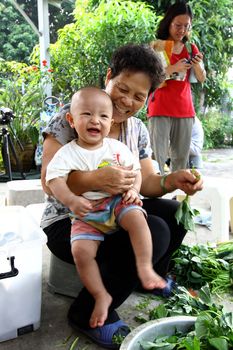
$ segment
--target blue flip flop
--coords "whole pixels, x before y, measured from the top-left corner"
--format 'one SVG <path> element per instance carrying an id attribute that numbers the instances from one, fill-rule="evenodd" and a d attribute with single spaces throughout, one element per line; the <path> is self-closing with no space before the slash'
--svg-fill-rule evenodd
<path id="1" fill-rule="evenodd" d="M 130 328 L 121 320 L 116 321 L 116 322 L 104 325 L 103 326 L 89 329 L 84 329 L 77 326 L 77 325 L 70 321 L 69 322 L 72 328 L 85 335 L 94 342 L 99 345 L 107 349 L 119 349 L 120 345 L 121 344 L 114 343 L 113 338 L 115 336 L 119 336 L 126 337 L 127 334 L 130 333 Z"/>
<path id="2" fill-rule="evenodd" d="M 170 277 L 166 277 L 165 279 L 167 283 L 166 287 L 165 287 L 161 289 L 156 288 L 151 291 L 150 291 L 153 295 L 165 297 L 163 298 L 169 298 L 172 294 L 175 289 L 176 289 L 177 285 L 177 283 Z"/>

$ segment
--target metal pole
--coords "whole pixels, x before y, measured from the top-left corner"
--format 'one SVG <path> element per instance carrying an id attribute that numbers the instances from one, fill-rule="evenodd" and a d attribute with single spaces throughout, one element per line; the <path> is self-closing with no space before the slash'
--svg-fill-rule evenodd
<path id="1" fill-rule="evenodd" d="M 38 12 L 38 22 L 40 50 L 40 62 L 41 70 L 45 69 L 44 68 L 43 63 L 42 64 L 43 60 L 47 60 L 47 66 L 50 67 L 50 60 L 49 47 L 50 43 L 49 22 L 49 15 L 48 4 L 48 0 L 37 0 Z M 49 80 L 45 85 L 44 89 L 47 97 L 52 95 L 52 88 L 51 83 Z"/>

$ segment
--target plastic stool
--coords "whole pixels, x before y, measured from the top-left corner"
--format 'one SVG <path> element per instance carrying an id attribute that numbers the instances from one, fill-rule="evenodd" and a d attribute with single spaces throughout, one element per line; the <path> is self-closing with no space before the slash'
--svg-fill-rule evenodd
<path id="1" fill-rule="evenodd" d="M 61 260 L 51 253 L 50 260 L 50 266 L 48 284 L 48 291 L 54 294 L 56 293 L 59 294 L 75 298 L 83 287 L 82 283 L 77 272 L 75 265 L 70 264 Z"/>
<path id="2" fill-rule="evenodd" d="M 50 263 L 48 283 L 47 282 L 48 287 L 48 291 L 55 295 L 55 293 L 71 297 L 76 297 L 83 286 L 79 278 L 78 274 L 76 270 L 75 265 L 70 264 L 61 260 L 51 253 L 50 254 Z M 41 217 L 45 207 L 44 202 L 39 204 L 32 204 L 27 206 L 27 208 L 30 212 L 38 224 L 40 223 Z"/>
<path id="3" fill-rule="evenodd" d="M 231 230 L 233 225 L 233 180 L 228 178 L 220 179 L 215 177 L 211 177 L 203 176 L 204 182 L 204 186 L 202 191 L 196 193 L 193 197 L 206 199 L 210 203 L 212 216 L 212 234 L 217 241 L 225 241 L 229 240 L 229 220 L 231 223 Z M 184 199 L 185 196 L 183 191 L 177 190 L 171 194 L 173 195 L 177 195 L 177 199 L 180 201 Z M 192 202 L 192 196 L 191 198 L 191 204 Z"/>

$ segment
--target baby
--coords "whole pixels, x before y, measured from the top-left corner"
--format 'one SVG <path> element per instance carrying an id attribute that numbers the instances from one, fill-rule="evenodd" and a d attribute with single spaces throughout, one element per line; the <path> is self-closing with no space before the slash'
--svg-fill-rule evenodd
<path id="1" fill-rule="evenodd" d="M 65 145 L 56 153 L 47 168 L 46 181 L 54 196 L 72 211 L 71 246 L 72 253 L 77 270 L 84 285 L 96 301 L 90 320 L 90 326 L 94 328 L 103 325 L 107 317 L 108 309 L 112 301 L 112 297 L 106 289 L 102 281 L 96 258 L 97 251 L 106 234 L 111 234 L 119 226 L 128 232 L 135 255 L 138 274 L 143 287 L 147 289 L 164 288 L 167 283 L 153 270 L 152 261 L 152 249 L 151 234 L 146 219 L 146 214 L 142 206 L 142 202 L 139 195 L 141 182 L 140 162 L 134 156 L 126 145 L 117 140 L 107 137 L 113 122 L 112 116 L 113 112 L 113 107 L 111 99 L 106 92 L 95 87 L 84 87 L 74 94 L 71 101 L 70 111 L 66 116 L 71 128 L 75 128 L 78 138 Z M 124 194 L 114 195 L 96 190 L 84 193 L 79 196 L 71 192 L 66 182 L 69 173 L 74 170 L 89 171 L 109 165 L 114 166 L 132 166 L 137 173 L 133 187 L 129 188 Z"/>

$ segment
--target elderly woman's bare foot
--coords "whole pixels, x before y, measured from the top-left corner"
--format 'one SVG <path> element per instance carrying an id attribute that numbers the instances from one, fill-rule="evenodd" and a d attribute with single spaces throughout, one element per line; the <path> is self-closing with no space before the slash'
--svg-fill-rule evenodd
<path id="1" fill-rule="evenodd" d="M 91 316 L 90 321 L 90 327 L 94 328 L 97 327 L 103 326 L 108 314 L 108 309 L 112 301 L 112 299 L 111 295 L 105 292 L 96 295 L 95 298 L 95 304 L 94 309 Z"/>

